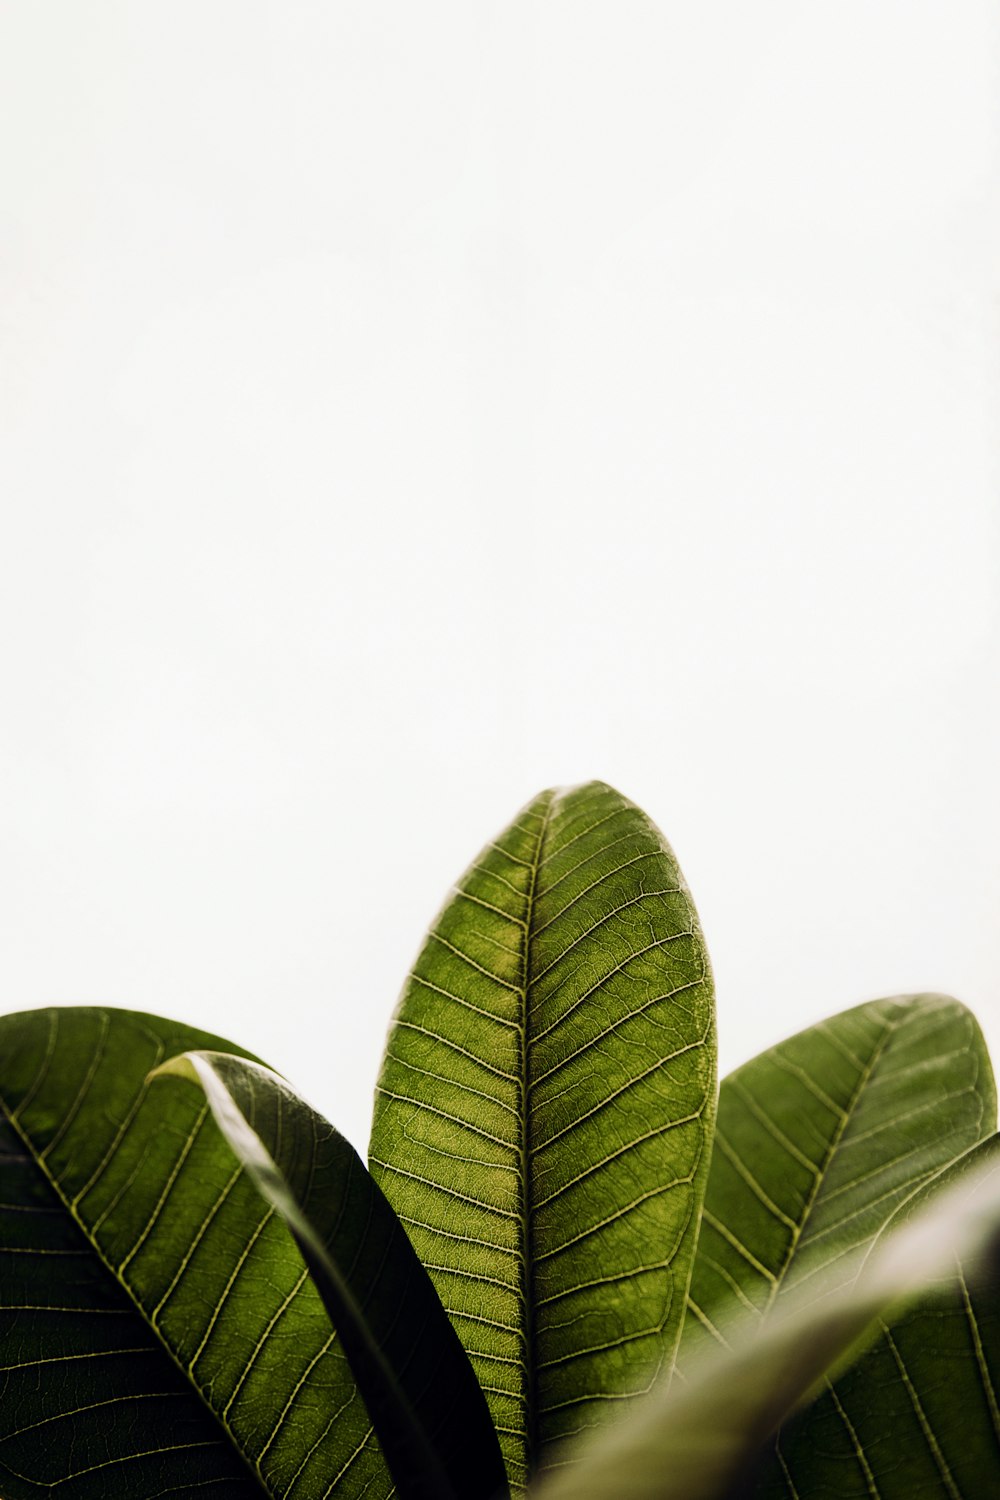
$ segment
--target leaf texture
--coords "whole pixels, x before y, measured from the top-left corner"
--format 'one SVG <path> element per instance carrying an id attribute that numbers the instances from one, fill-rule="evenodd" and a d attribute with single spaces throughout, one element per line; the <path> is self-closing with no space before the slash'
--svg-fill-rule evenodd
<path id="1" fill-rule="evenodd" d="M 0 1202 L 0 1357 L 4 1380 L 0 1417 L 0 1492 L 9 1500 L 59 1493 L 69 1500 L 156 1500 L 171 1495 L 240 1500 L 263 1494 L 301 1500 L 390 1493 L 391 1485 L 353 1379 L 314 1285 L 286 1228 L 237 1165 L 196 1090 L 147 1087 L 147 1073 L 178 1051 L 236 1051 L 227 1042 L 178 1024 L 126 1011 L 85 1009 L 29 1012 L 0 1018 Z"/>
<path id="2" fill-rule="evenodd" d="M 502 1457 L 486 1404 L 467 1357 L 398 1219 L 349 1143 L 269 1069 L 248 1060 L 213 1052 L 187 1052 L 163 1065 L 155 1076 L 185 1078 L 203 1090 L 221 1132 L 262 1196 L 288 1226 L 326 1306 L 370 1414 L 400 1500 L 500 1500 L 506 1488 Z"/>
<path id="3" fill-rule="evenodd" d="M 684 1381 L 665 1382 L 620 1423 L 578 1445 L 576 1467 L 560 1471 L 531 1489 L 532 1500 L 743 1500 L 750 1494 L 760 1447 L 824 1375 L 906 1302 L 919 1306 L 950 1275 L 956 1257 L 966 1265 L 973 1287 L 995 1300 L 1000 1237 L 1000 1138 L 994 1136 L 973 1148 L 900 1207 L 851 1280 L 832 1279 L 821 1296 L 816 1282 L 802 1282 L 781 1298 L 765 1321 L 744 1311 L 728 1348 L 708 1340 L 690 1359 Z M 927 1496 L 953 1493 L 952 1488 L 907 1489 L 909 1426 L 899 1433 L 882 1426 L 877 1443 L 892 1487 L 885 1489 L 872 1477 L 865 1493 Z M 802 1500 L 832 1500 L 846 1493 L 809 1473 L 795 1493 Z M 973 1471 L 979 1485 L 954 1493 L 984 1498 L 997 1492 L 995 1460 Z M 946 1388 L 946 1376 L 938 1374 L 939 1393 Z"/>
<path id="4" fill-rule="evenodd" d="M 936 994 L 879 1000 L 851 1009 L 804 1031 L 751 1060 L 722 1082 L 712 1162 L 679 1365 L 708 1337 L 725 1342 L 725 1321 L 740 1308 L 765 1313 L 791 1289 L 817 1278 L 826 1286 L 850 1279 L 873 1240 L 903 1200 L 996 1127 L 996 1093 L 985 1044 L 972 1014 L 956 1001 Z"/>
<path id="5" fill-rule="evenodd" d="M 807 1408 L 786 1423 L 770 1448 L 754 1491 L 756 1500 L 872 1500 L 975 1500 L 1000 1492 L 1000 1257 L 973 1274 L 958 1255 L 945 1277 L 917 1304 L 892 1321 L 878 1320 L 879 1337 L 861 1357 L 836 1376 Z M 905 1203 L 890 1225 L 914 1211 L 971 1158 L 963 1157 Z M 994 1136 L 984 1145 L 995 1152 L 999 1138 Z"/>
<path id="6" fill-rule="evenodd" d="M 978 1500 L 1000 1493 L 1000 1275 L 976 1282 L 959 1260 L 948 1283 L 893 1323 L 879 1319 L 880 1336 L 875 1345 L 836 1379 L 809 1407 L 785 1424 L 767 1459 L 754 1494 L 760 1500 L 872 1500 Z"/>
<path id="7" fill-rule="evenodd" d="M 693 1314 L 682 1345 L 682 1364 L 709 1335 L 724 1338 L 727 1321 L 738 1307 L 768 1308 L 790 1287 L 847 1279 L 892 1211 L 995 1127 L 996 1101 L 991 1068 L 979 1027 L 967 1009 L 946 997 L 925 995 L 871 1003 L 837 1016 L 762 1054 L 722 1082 L 716 1146 L 691 1294 Z M 907 1314 L 779 1435 L 758 1486 L 760 1497 L 799 1497 L 970 1497 L 983 1493 L 986 1474 L 1000 1488 L 997 1454 L 996 1362 L 1000 1356 L 997 1313 L 992 1299 L 970 1289 L 957 1270 L 950 1290 Z"/>
<path id="8" fill-rule="evenodd" d="M 264 1492 L 226 1440 L 224 1432 L 171 1361 L 124 1291 L 90 1253 L 57 1195 L 39 1175 L 35 1160 L 6 1118 L 0 1124 L 0 1234 L 0 1357 L 3 1399 L 0 1403 L 0 1488 L 7 1500 L 54 1494 L 99 1500 L 114 1492 L 126 1497 L 205 1496 L 207 1500 L 254 1500 Z"/>
<path id="9" fill-rule="evenodd" d="M 673 1351 L 682 1317 L 707 1163 L 715 1094 L 714 1010 L 708 961 L 693 905 L 668 844 L 644 814 L 604 783 L 542 793 L 475 861 L 440 912 L 406 985 L 390 1034 L 376 1095 L 369 1163 L 412 1238 L 473 1361 L 492 1408 L 512 1483 L 522 1484 L 554 1443 L 596 1422 L 650 1382 Z"/>

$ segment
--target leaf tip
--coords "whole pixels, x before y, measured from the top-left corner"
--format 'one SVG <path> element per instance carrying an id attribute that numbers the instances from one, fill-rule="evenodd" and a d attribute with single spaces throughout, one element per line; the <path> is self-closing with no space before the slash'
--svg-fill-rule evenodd
<path id="1" fill-rule="evenodd" d="M 177 1077 L 200 1086 L 200 1080 L 193 1062 L 189 1054 L 185 1053 L 175 1056 L 160 1064 L 146 1075 L 146 1084 L 151 1083 L 156 1080 L 168 1077 Z"/>

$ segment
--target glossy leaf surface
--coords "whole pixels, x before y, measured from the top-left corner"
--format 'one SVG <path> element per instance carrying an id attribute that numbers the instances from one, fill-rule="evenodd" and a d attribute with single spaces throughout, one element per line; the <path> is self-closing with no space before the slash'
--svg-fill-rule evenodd
<path id="1" fill-rule="evenodd" d="M 154 1017 L 113 1010 L 32 1011 L 0 1019 L 0 1099 L 3 1115 L 0 1167 L 0 1362 L 4 1369 L 4 1399 L 0 1407 L 0 1493 L 8 1500 L 58 1493 L 70 1500 L 148 1500 L 169 1496 L 246 1500 L 260 1494 L 310 1500 L 332 1495 L 388 1496 L 391 1485 L 350 1370 L 333 1334 L 329 1318 L 288 1230 L 238 1166 L 196 1089 L 146 1084 L 147 1073 L 175 1053 L 191 1049 L 237 1050 L 218 1038 Z"/>
<path id="2" fill-rule="evenodd" d="M 706 1336 L 724 1340 L 724 1323 L 739 1308 L 767 1311 L 791 1289 L 818 1276 L 850 1279 L 874 1238 L 903 1199 L 995 1128 L 996 1096 L 988 1055 L 975 1019 L 961 1004 L 944 996 L 924 995 L 876 1001 L 841 1013 L 790 1038 L 748 1062 L 722 1082 L 712 1164 L 690 1297 L 691 1313 L 682 1344 L 680 1367 Z"/>
<path id="3" fill-rule="evenodd" d="M 1000 1239 L 1000 1140 L 995 1137 L 977 1146 L 900 1209 L 853 1278 L 846 1282 L 830 1269 L 788 1291 L 765 1321 L 745 1312 L 728 1348 L 709 1341 L 691 1356 L 684 1382 L 665 1383 L 620 1425 L 577 1446 L 574 1465 L 544 1480 L 532 1491 L 532 1500 L 699 1500 L 735 1500 L 748 1494 L 761 1446 L 829 1371 L 905 1302 L 931 1295 L 952 1276 L 957 1256 L 975 1287 L 981 1275 L 997 1291 L 996 1270 Z M 996 1468 L 978 1472 L 978 1489 L 918 1489 L 909 1493 L 924 1497 L 946 1493 L 974 1499 L 996 1491 Z M 888 1459 L 906 1462 L 898 1444 L 910 1435 L 881 1428 L 881 1442 Z M 807 1481 L 799 1500 L 831 1500 L 843 1492 Z M 877 1497 L 884 1492 L 873 1482 L 867 1494 Z"/>
<path id="4" fill-rule="evenodd" d="M 400 1500 L 500 1500 L 506 1486 L 500 1450 L 485 1401 L 465 1353 L 399 1221 L 350 1144 L 270 1070 L 256 1063 L 218 1053 L 185 1053 L 159 1068 L 157 1076 L 186 1078 L 204 1091 L 221 1132 L 262 1196 L 288 1226 L 326 1306 L 370 1414 Z"/>
<path id="5" fill-rule="evenodd" d="M 670 847 L 642 812 L 601 782 L 539 795 L 473 863 L 437 919 L 405 988 L 389 1039 L 377 1093 L 369 1162 L 434 1279 L 488 1394 L 512 1482 L 522 1483 L 549 1444 L 620 1410 L 622 1398 L 647 1387 L 661 1364 L 671 1358 L 682 1319 L 714 1111 L 715 1045 L 711 977 L 696 915 Z"/>

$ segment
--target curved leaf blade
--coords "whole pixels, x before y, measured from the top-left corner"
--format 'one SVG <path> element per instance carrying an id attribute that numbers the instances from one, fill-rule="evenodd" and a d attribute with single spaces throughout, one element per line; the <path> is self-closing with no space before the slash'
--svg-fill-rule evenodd
<path id="1" fill-rule="evenodd" d="M 912 1500 L 972 1500 L 1000 1489 L 1000 1266 L 993 1264 L 986 1276 L 963 1264 L 960 1254 L 938 1289 L 891 1322 L 879 1317 L 876 1342 L 847 1368 L 831 1372 L 817 1398 L 782 1427 L 766 1455 L 754 1494 L 761 1500 L 787 1500 L 797 1494 L 836 1495 L 839 1500 Z M 964 1172 L 978 1153 L 998 1149 L 995 1135 L 934 1178 L 898 1210 L 888 1228 L 912 1215 L 950 1179 Z"/>
<path id="2" fill-rule="evenodd" d="M 956 1256 L 970 1276 L 998 1288 L 997 1268 L 1000 1255 L 1000 1137 L 995 1136 L 973 1148 L 901 1208 L 850 1282 L 828 1272 L 789 1291 L 764 1322 L 746 1314 L 730 1348 L 704 1343 L 692 1358 L 685 1382 L 665 1383 L 620 1425 L 577 1446 L 574 1466 L 540 1482 L 531 1492 L 535 1500 L 643 1500 L 732 1500 L 745 1496 L 761 1447 L 822 1377 L 905 1304 L 933 1293 L 953 1272 Z M 800 1493 L 813 1499 L 842 1492 L 811 1487 Z M 971 1498 L 989 1492 L 981 1487 L 958 1492 Z"/>
<path id="3" fill-rule="evenodd" d="M 388 1042 L 376 1097 L 369 1163 L 427 1266 L 487 1392 L 512 1482 L 523 1483 L 551 1443 L 595 1422 L 652 1381 L 659 1364 L 671 1357 L 680 1326 L 707 1163 L 715 1087 L 714 1011 L 708 962 L 694 907 L 666 840 L 644 814 L 611 788 L 594 782 L 575 789 L 542 793 L 473 863 L 434 924 L 403 993 Z"/>
<path id="4" fill-rule="evenodd" d="M 873 1492 L 884 1500 L 975 1500 L 1000 1490 L 1000 1276 L 978 1282 L 959 1260 L 947 1285 L 891 1323 L 881 1316 L 876 1344 L 833 1380 L 812 1404 L 784 1424 L 765 1461 L 754 1496 L 786 1500 L 793 1495 L 836 1495 L 839 1500 L 869 1500 Z"/>
<path id="5" fill-rule="evenodd" d="M 262 1494 L 296 1500 L 390 1495 L 391 1482 L 330 1319 L 288 1230 L 238 1167 L 196 1090 L 146 1086 L 147 1073 L 174 1054 L 188 1050 L 239 1051 L 225 1041 L 177 1023 L 126 1011 L 85 1009 L 28 1012 L 0 1018 L 0 1102 L 16 1160 L 3 1163 L 0 1256 L 0 1356 L 21 1396 L 4 1402 L 0 1448 L 0 1490 L 12 1500 L 28 1500 L 57 1484 L 76 1500 L 101 1500 L 113 1489 L 125 1500 L 200 1493 L 239 1500 Z M 122 1400 L 113 1417 L 100 1403 L 107 1394 Z M 136 1398 L 158 1390 L 169 1394 L 163 1401 Z"/>
<path id="6" fill-rule="evenodd" d="M 202 1487 L 212 1500 L 257 1500 L 265 1493 L 181 1372 L 172 1363 L 126 1293 L 91 1254 L 57 1194 L 38 1173 L 37 1163 L 5 1116 L 0 1123 L 0 1345 L 4 1397 L 0 1410 L 0 1489 L 7 1500 L 25 1500 L 53 1493 L 58 1485 L 76 1500 L 105 1500 L 112 1485 L 123 1500 L 145 1500 L 154 1495 L 196 1496 Z"/>
<path id="7" fill-rule="evenodd" d="M 502 1457 L 486 1404 L 464 1351 L 398 1219 L 350 1144 L 267 1067 L 222 1053 L 187 1052 L 161 1066 L 153 1077 L 184 1077 L 203 1090 L 223 1136 L 264 1199 L 287 1224 L 307 1264 L 349 1360 L 401 1500 L 499 1500 L 506 1488 Z"/>
<path id="8" fill-rule="evenodd" d="M 902 1201 L 996 1127 L 996 1093 L 985 1042 L 972 1014 L 955 1000 L 937 994 L 878 1000 L 841 1013 L 790 1038 L 746 1063 L 722 1082 L 712 1162 L 680 1356 L 681 1368 L 707 1337 L 724 1343 L 728 1318 L 744 1309 L 764 1314 L 793 1288 L 817 1277 L 849 1280 L 873 1241 Z"/>

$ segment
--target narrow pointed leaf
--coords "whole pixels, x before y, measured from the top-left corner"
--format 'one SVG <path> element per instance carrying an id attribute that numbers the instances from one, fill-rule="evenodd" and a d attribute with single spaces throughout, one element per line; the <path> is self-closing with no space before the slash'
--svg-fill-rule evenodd
<path id="1" fill-rule="evenodd" d="M 203 1090 L 222 1134 L 263 1197 L 288 1226 L 326 1306 L 370 1414 L 400 1500 L 498 1500 L 506 1488 L 501 1453 L 485 1401 L 465 1353 L 397 1217 L 349 1143 L 270 1070 L 255 1063 L 220 1053 L 188 1052 L 161 1066 L 154 1077 L 185 1077 Z"/>
<path id="2" fill-rule="evenodd" d="M 622 1423 L 565 1454 L 568 1466 L 533 1488 L 532 1500 L 699 1500 L 731 1500 L 745 1495 L 761 1446 L 822 1378 L 906 1302 L 933 1294 L 952 1276 L 957 1256 L 973 1286 L 981 1276 L 997 1293 L 997 1258 L 1000 1253 L 1000 1138 L 994 1137 L 974 1148 L 901 1208 L 850 1281 L 842 1281 L 831 1269 L 789 1291 L 764 1322 L 747 1313 L 729 1348 L 705 1343 L 692 1357 L 684 1382 L 665 1383 Z M 815 1486 L 797 1492 L 789 1483 L 785 1494 L 813 1500 L 840 1495 L 840 1491 Z M 975 1500 L 995 1489 L 995 1470 L 978 1489 L 944 1491 Z M 887 1449 L 892 1449 L 892 1431 L 881 1434 Z M 911 1491 L 920 1496 L 939 1494 L 937 1489 Z M 878 1497 L 882 1492 L 873 1485 L 867 1494 Z"/>
<path id="3" fill-rule="evenodd" d="M 722 1082 L 712 1163 L 680 1357 L 680 1369 L 705 1338 L 725 1341 L 725 1324 L 736 1310 L 753 1308 L 762 1314 L 796 1286 L 828 1272 L 847 1281 L 897 1206 L 923 1183 L 996 1128 L 996 1095 L 988 1056 L 979 1027 L 968 1010 L 946 996 L 922 995 L 877 1001 L 851 1009 L 802 1032 L 748 1062 Z"/>
<path id="4" fill-rule="evenodd" d="M 370 1164 L 427 1266 L 488 1394 L 512 1482 L 522 1483 L 554 1441 L 593 1424 L 649 1383 L 673 1353 L 682 1317 L 708 1157 L 715 1079 L 714 1011 L 707 957 L 693 905 L 668 844 L 644 814 L 608 786 L 595 784 L 541 794 L 473 863 L 437 919 L 403 992 L 378 1082 Z"/>
<path id="5" fill-rule="evenodd" d="M 288 1229 L 237 1165 L 196 1089 L 146 1085 L 147 1074 L 170 1056 L 186 1050 L 239 1051 L 220 1039 L 176 1023 L 123 1010 L 34 1011 L 0 1018 L 0 1357 L 5 1383 L 0 1418 L 0 1494 L 11 1500 L 57 1493 L 71 1500 L 152 1500 L 169 1496 L 240 1500 L 262 1495 L 300 1500 L 389 1495 L 392 1486 L 354 1380 L 322 1302 Z"/>

